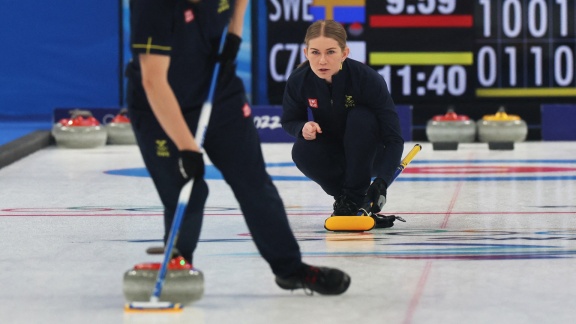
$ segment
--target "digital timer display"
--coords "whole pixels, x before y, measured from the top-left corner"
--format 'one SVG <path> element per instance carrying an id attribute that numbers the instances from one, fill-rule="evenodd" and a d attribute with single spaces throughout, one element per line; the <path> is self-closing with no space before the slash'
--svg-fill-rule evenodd
<path id="1" fill-rule="evenodd" d="M 396 102 L 437 99 L 452 97 L 464 98 L 473 95 L 470 77 L 474 63 L 474 28 L 474 1 L 439 0 L 435 1 L 417 1 L 391 0 L 387 1 L 366 1 L 368 16 L 365 37 L 368 55 L 367 63 L 376 69 L 385 79 Z"/>
<path id="2" fill-rule="evenodd" d="M 316 19 L 332 19 L 342 22 L 347 29 L 353 57 L 371 66 L 386 80 L 395 102 L 413 104 L 425 102 L 438 104 L 498 100 L 512 101 L 541 99 L 545 101 L 573 101 L 576 97 L 575 55 L 576 51 L 576 0 L 316 0 L 268 0 L 266 4 L 267 11 L 260 14 L 260 19 L 266 19 L 266 57 L 255 56 L 255 61 L 264 59 L 267 65 L 257 70 L 258 75 L 266 80 L 267 103 L 280 104 L 286 78 L 303 59 L 301 42 L 307 27 Z"/>

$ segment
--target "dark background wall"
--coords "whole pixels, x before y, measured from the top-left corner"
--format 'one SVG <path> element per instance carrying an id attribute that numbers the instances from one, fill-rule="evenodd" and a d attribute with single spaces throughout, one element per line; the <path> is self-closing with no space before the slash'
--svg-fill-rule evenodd
<path id="1" fill-rule="evenodd" d="M 120 5 L 118 0 L 78 1 L 63 0 L 47 1 L 17 0 L 0 0 L 0 120 L 50 120 L 54 107 L 118 107 L 121 101 L 121 88 L 119 83 L 121 52 L 120 41 L 121 33 L 119 29 Z"/>

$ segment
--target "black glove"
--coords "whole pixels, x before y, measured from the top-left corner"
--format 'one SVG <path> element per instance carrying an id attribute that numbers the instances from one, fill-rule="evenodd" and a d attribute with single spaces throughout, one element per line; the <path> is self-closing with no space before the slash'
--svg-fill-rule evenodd
<path id="1" fill-rule="evenodd" d="M 232 33 L 228 33 L 226 36 L 225 42 L 221 53 L 219 59 L 222 64 L 225 65 L 229 63 L 234 63 L 238 54 L 240 46 L 242 39 L 238 36 Z"/>
<path id="2" fill-rule="evenodd" d="M 381 211 L 386 202 L 387 189 L 387 185 L 384 180 L 380 178 L 376 178 L 369 187 L 367 191 L 366 197 L 366 201 L 372 204 L 369 211 L 373 214 L 375 214 Z"/>
<path id="3" fill-rule="evenodd" d="M 239 51 L 240 46 L 241 42 L 241 38 L 233 33 L 228 33 L 221 53 L 218 59 L 219 59 L 221 66 L 219 76 L 219 82 L 222 84 L 228 84 L 233 78 L 236 74 L 236 58 Z"/>
<path id="4" fill-rule="evenodd" d="M 186 180 L 191 178 L 198 179 L 204 177 L 205 167 L 202 153 L 194 151 L 180 151 L 179 166 L 180 171 L 182 175 Z"/>

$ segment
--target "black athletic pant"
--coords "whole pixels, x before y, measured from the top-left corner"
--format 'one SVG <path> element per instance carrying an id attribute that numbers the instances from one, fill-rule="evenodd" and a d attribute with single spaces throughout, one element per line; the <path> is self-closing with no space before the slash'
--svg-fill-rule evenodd
<path id="1" fill-rule="evenodd" d="M 266 170 L 259 139 L 252 117 L 244 117 L 242 108 L 246 102 L 243 94 L 227 98 L 226 102 L 215 103 L 205 138 L 204 149 L 210 159 L 221 172 L 225 180 L 229 184 L 237 199 L 257 248 L 276 275 L 284 276 L 290 274 L 301 266 L 301 254 L 297 243 L 289 225 L 283 203 L 276 188 Z M 151 112 L 146 112 L 130 109 L 132 123 L 143 158 L 165 208 L 165 241 L 167 238 L 177 204 L 179 192 L 185 182 L 178 169 L 178 150 L 168 138 Z M 196 247 L 199 239 L 204 206 L 208 193 L 208 189 L 205 180 L 195 181 L 189 204 L 180 231 L 176 247 L 186 258 L 190 258 Z M 190 129 L 195 133 L 200 112 L 198 108 L 185 117 Z"/>
<path id="2" fill-rule="evenodd" d="M 341 138 L 320 133 L 315 140 L 309 141 L 299 136 L 292 149 L 292 157 L 298 169 L 306 176 L 320 185 L 327 194 L 337 197 L 343 194 L 347 195 L 360 205 L 373 177 L 378 175 L 379 160 L 383 159 L 383 151 L 384 147 L 379 136 L 379 128 L 374 113 L 363 107 L 357 106 L 348 113 L 346 124 L 346 129 L 342 130 L 343 134 Z"/>

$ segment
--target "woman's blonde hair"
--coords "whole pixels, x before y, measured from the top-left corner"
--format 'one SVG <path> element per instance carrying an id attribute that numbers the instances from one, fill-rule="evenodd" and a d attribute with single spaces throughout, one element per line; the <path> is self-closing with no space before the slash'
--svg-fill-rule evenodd
<path id="1" fill-rule="evenodd" d="M 307 47 L 310 40 L 322 36 L 336 40 L 340 48 L 344 51 L 346 47 L 347 34 L 344 28 L 340 23 L 333 20 L 318 20 L 308 27 L 305 37 L 304 41 Z"/>

